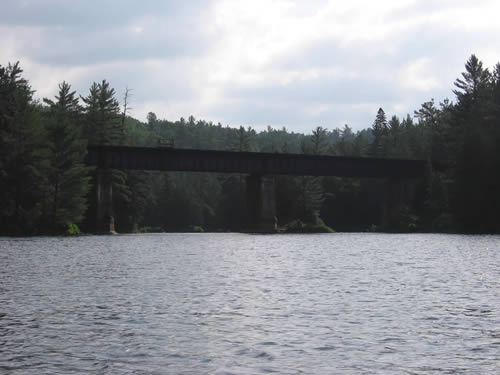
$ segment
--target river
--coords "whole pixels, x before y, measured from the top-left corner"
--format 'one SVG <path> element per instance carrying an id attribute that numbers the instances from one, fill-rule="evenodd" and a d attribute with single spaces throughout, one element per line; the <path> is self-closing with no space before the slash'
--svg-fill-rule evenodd
<path id="1" fill-rule="evenodd" d="M 72 238 L 0 238 L 0 374 L 262 374 L 500 374 L 500 236 L 475 236 L 420 234 L 331 234 L 309 235 L 181 234 L 152 234 L 146 235 L 89 236 Z"/>

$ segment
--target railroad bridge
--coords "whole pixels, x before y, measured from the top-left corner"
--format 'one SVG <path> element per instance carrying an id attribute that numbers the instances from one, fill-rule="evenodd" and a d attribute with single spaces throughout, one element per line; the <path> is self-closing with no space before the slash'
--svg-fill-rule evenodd
<path id="1" fill-rule="evenodd" d="M 107 218 L 113 218 L 113 200 L 109 169 L 126 169 L 195 172 L 235 173 L 247 175 L 246 179 L 248 230 L 252 232 L 273 232 L 275 227 L 275 208 L 274 175 L 329 176 L 364 178 L 382 178 L 388 180 L 387 199 L 394 199 L 399 195 L 401 181 L 409 179 L 417 179 L 425 176 L 426 160 L 383 159 L 376 158 L 297 154 L 223 151 L 187 149 L 178 149 L 166 147 L 153 148 L 118 146 L 103 146 L 89 145 L 86 164 L 97 167 L 97 227 L 99 232 L 109 232 L 111 223 Z"/>

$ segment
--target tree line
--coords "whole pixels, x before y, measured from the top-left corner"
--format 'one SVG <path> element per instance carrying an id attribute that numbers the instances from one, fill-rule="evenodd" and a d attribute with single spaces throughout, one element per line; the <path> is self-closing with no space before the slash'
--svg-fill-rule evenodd
<path id="1" fill-rule="evenodd" d="M 389 116 L 380 107 L 370 127 L 356 132 L 348 126 L 331 130 L 318 126 L 309 134 L 294 133 L 285 128 L 277 129 L 271 127 L 259 132 L 249 127 L 234 128 L 196 119 L 192 116 L 174 121 L 159 119 L 150 111 L 146 123 L 129 116 L 130 90 L 126 90 L 121 105 L 115 91 L 106 80 L 92 84 L 86 96 L 79 96 L 67 82 L 62 82 L 55 97 L 36 101 L 33 90 L 18 63 L 0 66 L 0 191 L 2 202 L 0 206 L 0 233 L 6 235 L 24 235 L 93 232 L 96 214 L 96 171 L 84 164 L 87 144 L 144 146 L 152 148 L 164 143 L 174 147 L 242 151 L 320 154 L 347 156 L 419 159 L 429 160 L 425 179 L 404 183 L 400 191 L 403 197 L 389 212 L 382 198 L 387 195 L 388 186 L 385 180 L 298 176 L 275 176 L 277 215 L 279 226 L 290 231 L 321 231 L 330 228 L 345 231 L 425 231 L 479 233 L 499 233 L 500 181 L 500 63 L 490 70 L 473 54 L 465 63 L 465 70 L 454 84 L 454 101 L 445 99 L 438 104 L 432 99 L 404 118 Z M 240 231 L 246 226 L 245 175 L 113 170 L 111 175 L 114 195 L 115 221 L 118 232 L 159 231 Z M 444 161 L 448 167 L 443 171 L 432 170 L 434 160 Z"/>

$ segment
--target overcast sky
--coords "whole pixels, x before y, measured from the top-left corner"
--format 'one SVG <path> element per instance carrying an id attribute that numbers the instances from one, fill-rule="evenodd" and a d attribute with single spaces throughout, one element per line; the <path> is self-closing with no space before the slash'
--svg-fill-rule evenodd
<path id="1" fill-rule="evenodd" d="M 452 89 L 454 80 L 459 76 L 468 57 L 474 52 L 489 68 L 500 60 L 500 0 L 390 0 L 386 1 L 354 0 L 341 1 L 317 0 L 156 0 L 152 1 L 112 0 L 1 0 L 0 27 L 0 65 L 19 60 L 38 97 L 51 97 L 56 93 L 58 83 L 66 79 L 84 97 L 92 83 L 106 78 L 117 91 L 120 101 L 127 86 L 132 89 L 132 115 L 143 121 L 150 110 L 160 118 L 172 120 L 193 115 L 197 118 L 232 126 L 285 127 L 292 131 L 308 132 L 318 125 L 332 129 L 347 123 L 356 130 L 371 126 L 379 106 L 385 109 L 387 116 L 412 114 L 423 102 L 433 98 L 438 102 L 447 97 L 453 99 Z"/>

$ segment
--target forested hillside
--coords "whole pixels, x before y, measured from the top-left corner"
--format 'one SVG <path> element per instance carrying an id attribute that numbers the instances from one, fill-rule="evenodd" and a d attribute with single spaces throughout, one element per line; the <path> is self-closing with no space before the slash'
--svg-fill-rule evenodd
<path id="1" fill-rule="evenodd" d="M 86 95 L 78 96 L 68 82 L 61 82 L 57 96 L 39 101 L 34 99 L 34 92 L 18 63 L 0 66 L 0 220 L 0 233 L 6 235 L 52 234 L 93 230 L 95 215 L 95 171 L 84 165 L 87 144 L 128 145 L 154 147 L 166 143 L 178 148 L 187 148 L 420 159 L 429 160 L 428 174 L 424 180 L 404 184 L 404 201 L 388 214 L 384 211 L 383 198 L 387 187 L 385 181 L 322 177 L 275 176 L 277 215 L 280 226 L 292 230 L 305 224 L 326 224 L 336 230 L 345 231 L 383 230 L 388 231 L 446 231 L 484 233 L 500 233 L 500 183 L 500 63 L 489 71 L 473 54 L 465 65 L 465 70 L 455 83 L 453 100 L 428 101 L 413 113 L 401 118 L 387 114 L 381 108 L 367 129 L 355 132 L 347 125 L 340 129 L 329 130 L 317 125 L 311 134 L 300 134 L 271 127 L 259 132 L 249 127 L 232 127 L 196 119 L 192 116 L 175 121 L 161 119 L 149 112 L 146 124 L 128 116 L 129 99 L 128 90 L 120 104 L 118 95 L 107 81 L 93 83 Z M 245 226 L 245 176 L 232 174 L 169 173 L 115 170 L 112 174 L 116 227 L 119 232 L 152 231 L 239 231 Z M 449 167 L 444 173 L 432 170 L 430 160 L 446 161 Z"/>

